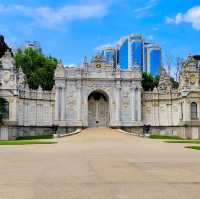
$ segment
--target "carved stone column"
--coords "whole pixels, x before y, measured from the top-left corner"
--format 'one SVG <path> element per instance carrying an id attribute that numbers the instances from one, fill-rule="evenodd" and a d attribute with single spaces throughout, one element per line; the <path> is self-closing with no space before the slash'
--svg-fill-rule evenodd
<path id="1" fill-rule="evenodd" d="M 136 95 L 135 97 L 136 94 L 134 85 L 131 89 L 131 107 L 132 121 L 136 121 L 136 114 L 135 116 L 136 110 L 135 111 L 136 106 Z"/>
<path id="2" fill-rule="evenodd" d="M 61 101 L 60 99 L 61 103 L 61 120 L 64 121 L 65 121 L 65 87 L 62 87 L 61 92 Z"/>
<path id="3" fill-rule="evenodd" d="M 121 88 L 120 84 L 117 84 L 116 89 L 116 125 L 120 125 L 121 123 L 120 118 L 121 104 Z"/>
<path id="4" fill-rule="evenodd" d="M 76 88 L 77 90 L 77 101 L 78 99 L 77 104 L 77 122 L 79 122 L 79 124 L 82 120 L 82 89 L 81 82 L 77 82 Z"/>
<path id="5" fill-rule="evenodd" d="M 188 102 L 185 98 L 184 101 L 183 108 L 184 106 L 183 111 L 183 121 L 190 121 L 191 119 L 191 110 L 189 100 Z"/>
<path id="6" fill-rule="evenodd" d="M 138 94 L 137 98 L 139 99 L 137 99 L 138 103 L 137 101 L 138 111 L 138 121 L 141 121 L 142 119 L 142 107 L 141 94 L 141 88 L 138 88 Z"/>
<path id="7" fill-rule="evenodd" d="M 11 120 L 16 122 L 17 120 L 17 110 L 18 112 L 17 99 L 15 98 L 13 99 L 12 100 L 12 112 L 11 116 L 12 116 Z"/>
<path id="8" fill-rule="evenodd" d="M 55 92 L 55 120 L 58 121 L 59 119 L 59 87 L 56 87 Z"/>

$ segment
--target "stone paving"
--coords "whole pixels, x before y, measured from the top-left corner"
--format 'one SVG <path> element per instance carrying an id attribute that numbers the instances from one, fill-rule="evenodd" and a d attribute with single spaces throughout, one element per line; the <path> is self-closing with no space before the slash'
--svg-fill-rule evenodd
<path id="1" fill-rule="evenodd" d="M 106 129 L 86 129 L 80 134 L 60 139 L 58 144 L 54 145 L 5 146 L 0 146 L 0 199 L 101 199 L 167 199 L 171 198 L 176 199 L 195 199 L 200 198 L 200 151 L 194 151 L 189 149 L 185 149 L 183 144 L 169 144 L 156 140 L 152 140 L 144 138 L 140 138 L 120 133 L 116 130 Z"/>

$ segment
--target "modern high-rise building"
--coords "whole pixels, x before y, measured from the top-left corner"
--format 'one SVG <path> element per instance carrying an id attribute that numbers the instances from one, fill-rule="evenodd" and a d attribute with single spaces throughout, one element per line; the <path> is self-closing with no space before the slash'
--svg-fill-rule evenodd
<path id="1" fill-rule="evenodd" d="M 41 53 L 42 51 L 40 43 L 36 41 L 30 42 L 31 41 L 26 41 L 24 45 L 23 44 L 22 49 L 26 49 L 30 48 L 35 50 Z"/>
<path id="2" fill-rule="evenodd" d="M 142 35 L 130 35 L 129 38 L 129 51 L 130 57 L 129 64 L 130 66 L 139 67 L 143 70 L 144 60 L 144 56 L 143 58 L 144 52 L 144 40 Z"/>
<path id="3" fill-rule="evenodd" d="M 144 39 L 142 35 L 130 35 L 126 37 L 121 38 L 118 45 L 117 46 L 117 63 L 120 68 L 124 70 L 125 70 L 131 67 L 138 67 L 142 69 L 143 71 L 144 59 Z"/>
<path id="4" fill-rule="evenodd" d="M 144 61 L 145 59 L 144 67 L 144 71 L 149 73 L 153 75 L 154 76 L 156 76 L 159 72 L 162 65 L 162 51 L 160 46 L 156 44 L 152 43 L 145 43 L 144 48 Z"/>
<path id="5" fill-rule="evenodd" d="M 124 70 L 128 69 L 129 65 L 129 41 L 127 37 L 123 38 L 121 38 L 119 44 L 117 46 L 117 64 L 120 68 Z"/>
<path id="6" fill-rule="evenodd" d="M 100 55 L 104 58 L 105 58 L 108 63 L 116 65 L 116 48 L 112 47 L 106 47 L 102 49 L 100 53 Z"/>
<path id="7" fill-rule="evenodd" d="M 131 67 L 136 67 L 141 68 L 144 72 L 148 72 L 155 76 L 158 73 L 162 63 L 162 53 L 161 49 L 158 45 L 151 42 L 146 42 L 143 36 L 144 35 L 133 34 L 126 37 L 121 38 L 117 46 L 116 47 L 116 54 L 117 60 L 116 62 L 118 66 L 119 67 L 123 70 L 126 70 Z"/>

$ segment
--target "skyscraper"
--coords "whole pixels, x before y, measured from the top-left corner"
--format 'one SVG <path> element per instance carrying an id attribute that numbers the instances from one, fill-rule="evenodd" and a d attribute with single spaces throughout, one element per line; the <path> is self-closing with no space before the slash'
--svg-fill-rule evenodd
<path id="1" fill-rule="evenodd" d="M 134 66 L 135 67 L 140 67 L 142 71 L 143 70 L 144 60 L 143 56 L 144 52 L 144 40 L 142 35 L 137 35 L 133 34 L 126 37 L 122 38 L 117 46 L 117 63 L 120 68 L 124 70 Z"/>
<path id="2" fill-rule="evenodd" d="M 130 58 L 129 62 L 129 66 L 140 67 L 142 71 L 143 70 L 144 60 L 144 56 L 143 58 L 144 52 L 144 40 L 142 35 L 130 35 L 129 38 L 129 53 Z"/>
<path id="3" fill-rule="evenodd" d="M 31 41 L 26 41 L 24 45 L 22 47 L 23 50 L 28 49 L 33 49 L 41 53 L 42 51 L 40 43 L 36 41 L 30 42 Z"/>
<path id="4" fill-rule="evenodd" d="M 160 68 L 162 64 L 162 51 L 159 45 L 152 43 L 145 43 L 144 48 L 144 56 L 145 58 L 144 71 L 149 73 L 155 76 L 159 73 Z"/>
<path id="5" fill-rule="evenodd" d="M 146 42 L 143 36 L 144 35 L 137 34 L 133 34 L 126 37 L 121 38 L 117 46 L 116 47 L 117 60 L 117 64 L 122 70 L 126 70 L 131 67 L 138 67 L 145 72 L 148 72 L 155 76 L 158 72 L 161 65 L 162 60 L 161 55 L 162 57 L 161 49 L 158 45 L 151 42 Z"/>
<path id="6" fill-rule="evenodd" d="M 129 59 L 129 41 L 127 37 L 120 39 L 120 41 L 118 45 L 117 46 L 117 63 L 120 68 L 124 70 L 128 69 L 129 65 L 128 61 Z"/>
<path id="7" fill-rule="evenodd" d="M 100 53 L 101 56 L 105 58 L 105 59 L 109 64 L 113 64 L 116 65 L 116 49 L 113 47 L 106 47 L 102 49 Z"/>

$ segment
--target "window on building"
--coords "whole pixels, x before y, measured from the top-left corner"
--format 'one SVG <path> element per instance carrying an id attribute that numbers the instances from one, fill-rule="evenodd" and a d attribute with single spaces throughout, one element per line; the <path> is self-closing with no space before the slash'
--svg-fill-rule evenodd
<path id="1" fill-rule="evenodd" d="M 180 118 L 182 121 L 183 117 L 183 103 L 181 101 L 181 118 Z"/>
<path id="2" fill-rule="evenodd" d="M 8 119 L 9 117 L 9 102 L 6 100 L 2 98 L 0 98 L 0 120 L 3 119 Z"/>
<path id="3" fill-rule="evenodd" d="M 197 103 L 193 102 L 191 104 L 191 118 L 192 120 L 196 120 L 197 118 Z"/>
<path id="4" fill-rule="evenodd" d="M 0 69 L 4 68 L 3 67 L 1 60 L 0 61 Z"/>

